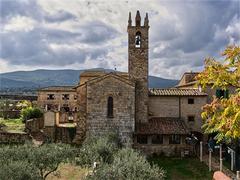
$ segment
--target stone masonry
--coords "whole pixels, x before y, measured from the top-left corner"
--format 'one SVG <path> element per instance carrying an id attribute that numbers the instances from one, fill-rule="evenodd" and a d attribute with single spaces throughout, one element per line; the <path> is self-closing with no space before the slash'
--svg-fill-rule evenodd
<path id="1" fill-rule="evenodd" d="M 88 81 L 87 86 L 87 122 L 86 120 L 87 135 L 99 135 L 115 131 L 119 136 L 120 139 L 123 144 L 132 144 L 132 139 L 135 128 L 135 117 L 134 119 L 135 110 L 134 106 L 135 102 L 135 90 L 134 83 L 128 80 L 114 74 L 113 72 L 102 77 L 93 80 Z M 113 116 L 108 118 L 107 113 L 107 103 L 108 97 L 113 97 Z"/>
<path id="2" fill-rule="evenodd" d="M 128 29 L 128 53 L 129 63 L 128 67 L 129 77 L 136 85 L 136 104 L 135 102 L 136 113 L 135 111 L 136 122 L 147 122 L 148 120 L 148 33 L 149 29 L 148 20 L 148 15 L 146 14 L 143 27 L 142 25 L 141 27 L 141 19 L 139 11 L 137 11 L 137 14 L 135 20 L 135 26 L 132 25 L 131 14 L 129 14 Z M 137 37 L 138 39 L 139 37 L 138 42 L 137 41 Z"/>

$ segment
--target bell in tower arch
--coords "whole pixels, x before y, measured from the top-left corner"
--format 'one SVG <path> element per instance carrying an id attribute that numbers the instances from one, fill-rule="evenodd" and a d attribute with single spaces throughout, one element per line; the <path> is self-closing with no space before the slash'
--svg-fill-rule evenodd
<path id="1" fill-rule="evenodd" d="M 141 46 L 141 33 L 139 32 L 137 32 L 135 38 L 135 46 L 136 48 L 140 48 Z"/>

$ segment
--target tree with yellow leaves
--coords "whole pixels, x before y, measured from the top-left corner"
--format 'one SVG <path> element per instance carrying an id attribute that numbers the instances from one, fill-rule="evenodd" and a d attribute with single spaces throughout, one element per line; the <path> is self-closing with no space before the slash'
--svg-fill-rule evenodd
<path id="1" fill-rule="evenodd" d="M 228 98 L 224 97 L 220 98 L 215 97 L 211 103 L 204 106 L 203 109 L 202 117 L 204 121 L 203 129 L 204 129 L 206 133 L 215 133 L 217 134 L 215 138 L 219 141 L 225 140 L 230 141 L 240 138 L 240 46 L 228 46 L 222 54 L 225 58 L 223 63 L 219 62 L 212 58 L 207 58 L 205 61 L 205 69 L 197 76 L 198 84 L 205 88 L 209 86 L 213 88 L 220 88 L 225 91 L 230 85 L 236 87 L 236 93 L 232 94 Z"/>

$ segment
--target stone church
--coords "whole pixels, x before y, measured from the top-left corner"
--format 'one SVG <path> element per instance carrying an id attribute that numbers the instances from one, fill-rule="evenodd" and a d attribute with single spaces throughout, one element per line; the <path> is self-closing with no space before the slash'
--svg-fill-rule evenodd
<path id="1" fill-rule="evenodd" d="M 75 123 L 76 129 L 76 133 L 73 142 L 77 143 L 81 143 L 87 135 L 100 135 L 109 132 L 115 131 L 123 144 L 130 145 L 147 153 L 155 153 L 178 154 L 184 152 L 191 151 L 191 146 L 186 143 L 186 138 L 190 133 L 194 133 L 201 141 L 203 137 L 201 128 L 202 124 L 201 115 L 201 107 L 207 103 L 207 94 L 194 87 L 188 88 L 179 88 L 175 87 L 167 89 L 148 89 L 149 40 L 149 21 L 147 13 L 142 21 L 139 10 L 137 11 L 134 23 L 129 12 L 129 16 L 127 29 L 128 35 L 128 73 L 122 72 L 86 71 L 81 74 L 78 85 L 74 86 L 63 86 L 42 88 L 38 92 L 38 105 L 47 112 L 51 111 L 57 114 L 57 126 L 62 126 L 66 123 Z M 181 80 L 181 85 L 184 84 Z"/>

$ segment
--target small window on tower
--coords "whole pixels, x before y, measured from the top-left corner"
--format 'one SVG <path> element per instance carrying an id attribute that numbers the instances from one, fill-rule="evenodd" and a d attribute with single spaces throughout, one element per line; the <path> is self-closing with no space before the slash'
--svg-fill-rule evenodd
<path id="1" fill-rule="evenodd" d="M 141 46 L 141 33 L 139 32 L 137 32 L 135 38 L 135 46 L 136 48 L 140 48 Z"/>

